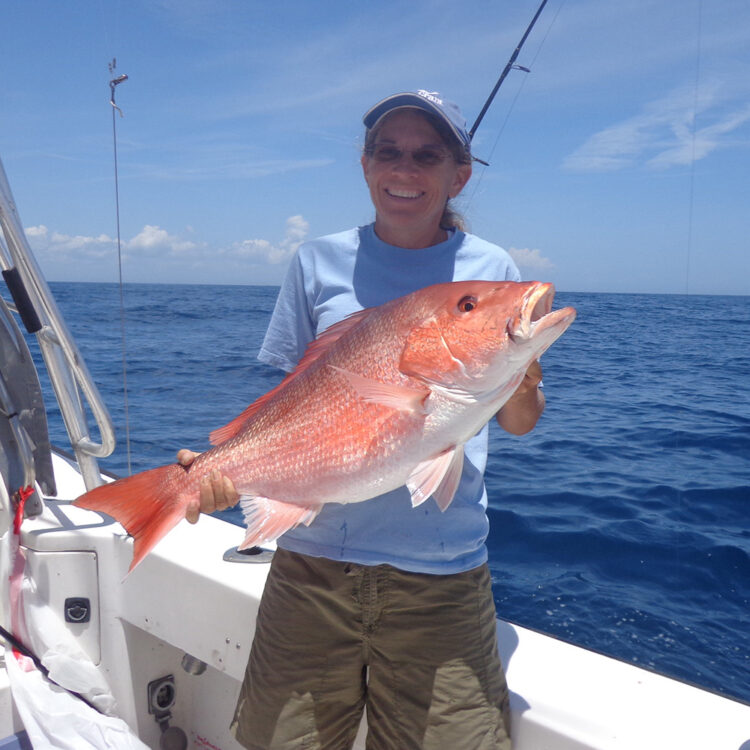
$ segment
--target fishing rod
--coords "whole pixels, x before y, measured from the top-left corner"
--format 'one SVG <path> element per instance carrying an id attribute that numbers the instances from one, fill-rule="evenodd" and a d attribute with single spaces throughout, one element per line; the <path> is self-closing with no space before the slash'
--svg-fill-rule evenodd
<path id="1" fill-rule="evenodd" d="M 548 0 L 543 0 L 510 58 L 469 132 L 469 137 L 471 141 L 479 125 L 484 117 L 500 87 L 509 73 L 511 69 L 518 69 L 527 72 L 531 71 L 527 68 L 515 63 L 521 49 L 539 17 Z"/>
<path id="2" fill-rule="evenodd" d="M 49 670 L 44 665 L 39 657 L 28 648 L 16 637 L 10 632 L 0 625 L 0 637 L 8 643 L 15 651 L 31 660 L 38 671 L 51 683 L 78 699 L 100 714 L 105 715 L 103 711 L 82 694 L 71 689 L 65 687 L 53 679 L 49 675 Z"/>

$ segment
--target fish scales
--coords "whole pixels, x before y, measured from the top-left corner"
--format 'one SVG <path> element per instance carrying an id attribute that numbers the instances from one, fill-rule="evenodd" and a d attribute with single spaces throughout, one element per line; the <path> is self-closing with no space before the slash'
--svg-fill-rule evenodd
<path id="1" fill-rule="evenodd" d="M 327 330 L 312 343 L 295 371 L 230 423 L 211 434 L 215 447 L 198 456 L 189 468 L 175 464 L 128 477 L 88 492 L 75 502 L 82 507 L 109 513 L 136 539 L 132 569 L 164 534 L 184 517 L 188 504 L 198 497 L 201 479 L 215 469 L 230 478 L 241 495 L 248 528 L 244 546 L 271 540 L 298 523 L 312 523 L 320 508 L 327 502 L 361 502 L 406 484 L 415 506 L 432 496 L 442 511 L 450 505 L 463 463 L 463 445 L 509 398 L 522 380 L 527 367 L 568 327 L 576 315 L 572 307 L 551 312 L 554 288 L 546 283 L 467 281 L 435 285 L 356 314 Z"/>

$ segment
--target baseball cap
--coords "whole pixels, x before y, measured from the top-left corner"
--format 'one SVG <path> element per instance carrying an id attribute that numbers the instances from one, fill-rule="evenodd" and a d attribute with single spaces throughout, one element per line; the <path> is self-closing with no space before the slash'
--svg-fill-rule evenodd
<path id="1" fill-rule="evenodd" d="M 471 140 L 466 128 L 466 122 L 458 106 L 454 103 L 443 98 L 440 93 L 421 89 L 416 91 L 399 93 L 387 97 L 376 104 L 366 112 L 363 118 L 363 123 L 368 130 L 375 126 L 381 118 L 395 109 L 405 107 L 415 107 L 437 116 L 446 124 L 459 142 L 466 150 L 470 152 Z"/>

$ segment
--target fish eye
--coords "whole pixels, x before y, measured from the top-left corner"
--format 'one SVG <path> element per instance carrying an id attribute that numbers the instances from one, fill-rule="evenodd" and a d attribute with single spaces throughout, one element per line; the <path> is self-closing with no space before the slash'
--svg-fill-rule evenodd
<path id="1" fill-rule="evenodd" d="M 472 311 L 477 305 L 477 298 L 471 295 L 466 295 L 459 301 L 457 307 L 459 311 L 464 313 Z"/>

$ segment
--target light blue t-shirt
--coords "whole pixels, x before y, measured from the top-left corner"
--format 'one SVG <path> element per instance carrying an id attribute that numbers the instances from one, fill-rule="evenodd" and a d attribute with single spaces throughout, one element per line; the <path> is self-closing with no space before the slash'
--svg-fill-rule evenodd
<path id="1" fill-rule="evenodd" d="M 301 244 L 289 266 L 258 359 L 288 372 L 293 370 L 310 342 L 330 325 L 363 308 L 376 306 L 434 283 L 464 280 L 521 280 L 518 270 L 505 250 L 470 234 L 453 229 L 445 242 L 423 249 L 406 249 L 386 244 L 377 237 L 372 224 Z M 488 429 L 487 425 L 465 445 L 464 471 L 454 500 L 445 512 L 441 512 L 432 497 L 414 509 L 405 486 L 367 501 L 349 504 L 327 503 L 309 528 L 302 525 L 285 533 L 278 541 L 280 547 L 304 554 L 369 565 L 388 563 L 403 570 L 444 575 L 473 569 L 487 560 L 486 539 L 489 527 L 483 477 L 487 456 Z"/>

